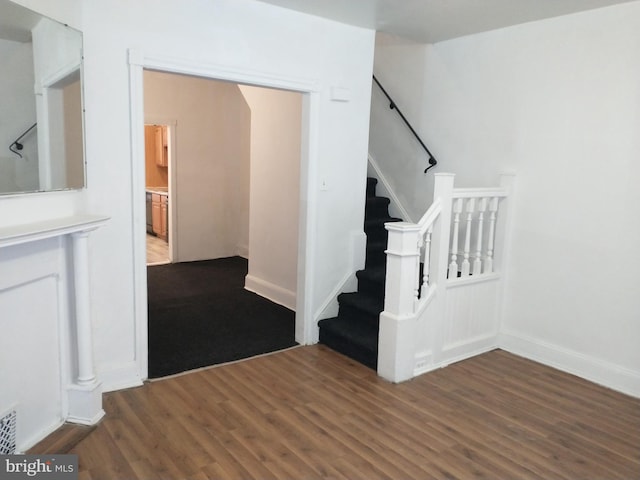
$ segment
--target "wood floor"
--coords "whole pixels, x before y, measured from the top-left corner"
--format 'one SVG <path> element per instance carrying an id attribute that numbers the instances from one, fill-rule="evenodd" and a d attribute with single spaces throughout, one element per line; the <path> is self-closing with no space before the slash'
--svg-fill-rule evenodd
<path id="1" fill-rule="evenodd" d="M 317 479 L 431 479 L 640 479 L 640 401 L 499 350 L 435 371 L 399 385 L 388 384 L 371 371 L 321 346 L 297 348 L 260 358 L 147 384 L 143 387 L 105 394 L 106 418 L 71 451 L 79 455 L 80 479 Z"/>
<path id="2" fill-rule="evenodd" d="M 168 243 L 165 241 L 153 235 L 148 234 L 146 235 L 147 255 L 147 264 L 153 265 L 167 263 L 170 261 L 168 247 Z"/>

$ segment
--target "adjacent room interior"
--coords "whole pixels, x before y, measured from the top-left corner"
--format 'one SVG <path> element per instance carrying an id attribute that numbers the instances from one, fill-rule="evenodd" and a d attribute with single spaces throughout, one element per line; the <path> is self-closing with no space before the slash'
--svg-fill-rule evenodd
<path id="1" fill-rule="evenodd" d="M 295 345 L 295 294 L 297 275 L 298 218 L 302 96 L 298 93 L 250 86 L 158 71 L 145 71 L 145 153 L 147 232 L 149 345 L 149 373 L 152 378 L 266 353 Z"/>

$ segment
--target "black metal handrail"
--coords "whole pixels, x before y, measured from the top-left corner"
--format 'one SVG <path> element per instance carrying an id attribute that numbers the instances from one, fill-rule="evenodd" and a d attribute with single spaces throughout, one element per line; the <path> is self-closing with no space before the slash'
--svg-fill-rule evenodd
<path id="1" fill-rule="evenodd" d="M 416 138 L 425 151 L 429 157 L 428 161 L 429 165 L 425 170 L 424 173 L 427 173 L 427 171 L 437 165 L 437 161 L 433 155 L 417 133 L 411 125 L 393 100 L 387 92 L 374 75 L 373 79 L 383 93 L 390 102 L 390 109 L 395 109 L 401 118 Z"/>
<path id="2" fill-rule="evenodd" d="M 18 155 L 21 159 L 22 158 L 24 157 L 18 152 L 23 149 L 23 144 L 19 142 L 23 138 L 32 130 L 37 127 L 37 122 L 32 125 L 24 132 L 9 146 L 9 150 L 13 153 Z M 14 149 L 15 146 L 15 151 Z"/>

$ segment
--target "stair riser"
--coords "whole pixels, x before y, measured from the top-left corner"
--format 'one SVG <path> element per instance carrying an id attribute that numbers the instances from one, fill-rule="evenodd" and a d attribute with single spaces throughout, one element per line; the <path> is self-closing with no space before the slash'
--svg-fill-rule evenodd
<path id="1" fill-rule="evenodd" d="M 368 250 L 366 254 L 365 264 L 365 268 L 369 268 L 374 267 L 385 264 L 386 260 L 386 254 L 382 251 L 370 251 Z"/>
<path id="2" fill-rule="evenodd" d="M 361 363 L 366 366 L 375 370 L 377 369 L 377 351 L 372 351 L 355 345 L 350 341 L 321 328 L 319 341 L 330 348 L 347 356 Z"/>
<path id="3" fill-rule="evenodd" d="M 367 197 L 371 197 L 375 196 L 376 192 L 376 190 L 377 180 L 373 178 L 368 178 L 367 181 L 366 193 Z"/>
<path id="4" fill-rule="evenodd" d="M 376 369 L 378 344 L 379 316 L 383 308 L 384 290 L 384 266 L 386 262 L 386 250 L 388 233 L 384 223 L 402 220 L 388 216 L 389 199 L 375 196 L 377 180 L 368 177 L 364 228 L 367 238 L 365 270 L 358 273 L 358 293 L 341 293 L 338 298 L 339 310 L 337 317 L 319 321 L 319 342 L 371 368 Z"/>
<path id="5" fill-rule="evenodd" d="M 391 218 L 389 215 L 388 209 L 390 202 L 389 198 L 379 197 L 370 197 L 366 199 L 365 210 L 365 221 L 378 218 L 382 219 Z"/>
<path id="6" fill-rule="evenodd" d="M 388 237 L 388 232 L 384 226 L 385 225 L 378 225 L 365 228 L 365 233 L 367 236 L 368 241 L 373 242 L 378 242 L 383 241 L 386 245 Z"/>
<path id="7" fill-rule="evenodd" d="M 358 282 L 358 292 L 366 293 L 380 297 L 384 297 L 385 291 L 385 287 L 384 283 L 382 283 L 361 279 Z"/>
<path id="8" fill-rule="evenodd" d="M 341 303 L 339 306 L 339 310 L 338 317 L 348 317 L 353 319 L 353 321 L 365 323 L 372 326 L 379 327 L 379 314 L 375 315 L 352 306 Z"/>
<path id="9" fill-rule="evenodd" d="M 373 206 L 367 206 L 365 209 L 365 221 L 375 219 L 382 219 L 391 218 L 388 211 L 388 206 L 378 205 Z"/>

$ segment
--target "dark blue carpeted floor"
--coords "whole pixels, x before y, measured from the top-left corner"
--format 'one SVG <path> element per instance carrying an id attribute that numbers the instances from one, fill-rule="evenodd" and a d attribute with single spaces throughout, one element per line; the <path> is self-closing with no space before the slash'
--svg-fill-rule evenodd
<path id="1" fill-rule="evenodd" d="M 157 378 L 197 368 L 245 358 L 294 346 L 295 312 L 243 289 L 248 266 L 247 261 L 239 256 L 220 259 L 148 267 L 149 357 L 149 378 Z"/>

